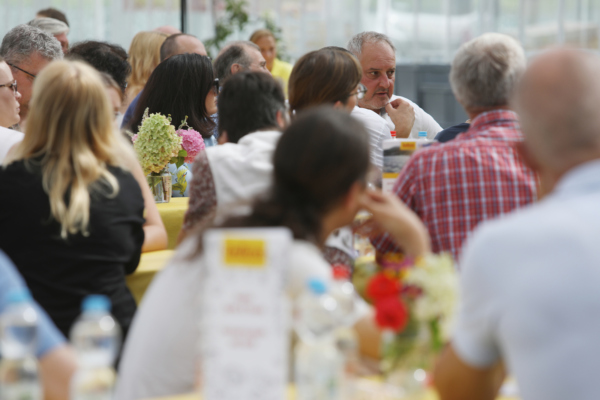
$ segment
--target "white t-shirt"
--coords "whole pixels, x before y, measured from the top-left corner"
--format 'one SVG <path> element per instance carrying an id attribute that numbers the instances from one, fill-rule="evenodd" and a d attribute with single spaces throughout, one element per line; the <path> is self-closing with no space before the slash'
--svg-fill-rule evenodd
<path id="1" fill-rule="evenodd" d="M 2 127 L 0 127 L 0 164 L 3 162 L 8 152 L 14 145 L 23 140 L 24 134 L 18 131 L 13 130 Z"/>
<path id="2" fill-rule="evenodd" d="M 226 143 L 222 145 L 207 148 L 206 153 L 213 176 L 217 198 L 217 218 L 233 213 L 238 214 L 249 214 L 251 201 L 258 196 L 266 193 L 272 184 L 273 160 L 273 155 L 282 132 L 274 130 L 272 131 L 259 131 L 245 135 L 236 143 Z"/>
<path id="3" fill-rule="evenodd" d="M 426 131 L 428 139 L 433 140 L 437 134 L 443 129 L 435 120 L 432 116 L 427 113 L 415 103 L 404 97 L 392 95 L 390 102 L 399 98 L 408 102 L 413 108 L 415 115 L 415 120 L 410 135 L 411 138 L 418 138 L 418 131 Z M 388 114 L 382 108 L 382 116 L 386 122 L 389 130 L 395 130 L 395 126 Z"/>
<path id="4" fill-rule="evenodd" d="M 193 392 L 195 384 L 198 356 L 196 351 L 199 338 L 198 322 L 199 318 L 198 302 L 196 297 L 201 286 L 203 264 L 202 257 L 198 256 L 191 260 L 187 260 L 188 254 L 193 254 L 197 241 L 196 237 L 191 237 L 182 243 L 174 257 L 166 268 L 155 278 L 148 290 L 133 320 L 123 352 L 119 370 L 119 379 L 116 391 L 116 400 L 135 400 Z M 320 278 L 329 283 L 332 279 L 331 267 L 324 259 L 319 249 L 309 242 L 294 240 L 291 249 L 287 290 L 292 300 L 300 294 L 308 278 L 315 277 Z"/>
<path id="5" fill-rule="evenodd" d="M 600 159 L 577 167 L 564 176 L 553 193 L 541 201 L 494 221 L 484 223 L 475 231 L 464 252 L 461 272 L 462 300 L 453 345 L 460 358 L 473 367 L 487 367 L 502 358 L 517 380 L 523 400 L 597 400 L 600 396 L 597 382 L 600 369 L 600 270 Z"/>
<path id="6" fill-rule="evenodd" d="M 382 170 L 383 164 L 383 148 L 382 144 L 384 140 L 391 139 L 390 129 L 388 127 L 384 119 L 379 116 L 373 111 L 355 106 L 351 113 L 351 116 L 357 119 L 364 125 L 369 135 L 371 150 L 371 163 Z"/>

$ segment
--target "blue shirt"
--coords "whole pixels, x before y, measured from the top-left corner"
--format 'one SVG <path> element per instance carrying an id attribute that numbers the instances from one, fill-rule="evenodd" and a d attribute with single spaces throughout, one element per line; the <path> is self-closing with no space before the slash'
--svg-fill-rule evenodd
<path id="1" fill-rule="evenodd" d="M 44 310 L 34 301 L 33 304 L 38 316 L 38 324 L 37 341 L 35 354 L 38 359 L 42 357 L 51 350 L 65 343 L 65 339 L 50 319 Z M 0 314 L 4 311 L 7 306 L 6 295 L 12 290 L 26 287 L 24 280 L 19 274 L 11 260 L 0 250 Z"/>
<path id="2" fill-rule="evenodd" d="M 447 128 L 441 131 L 436 135 L 435 140 L 441 143 L 445 143 L 454 139 L 460 134 L 467 131 L 471 125 L 468 123 L 462 123 L 457 125 Z"/>

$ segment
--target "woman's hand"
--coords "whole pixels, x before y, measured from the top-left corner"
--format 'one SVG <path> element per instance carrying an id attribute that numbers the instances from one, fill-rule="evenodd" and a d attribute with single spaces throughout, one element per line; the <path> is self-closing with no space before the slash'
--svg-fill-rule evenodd
<path id="1" fill-rule="evenodd" d="M 373 190 L 367 190 L 361 200 L 361 207 L 372 214 L 372 220 L 357 230 L 362 233 L 370 230 L 369 234 L 388 232 L 396 242 L 403 249 L 406 256 L 415 257 L 423 255 L 431 250 L 429 234 L 426 228 L 417 215 L 399 200 L 396 196 Z"/>

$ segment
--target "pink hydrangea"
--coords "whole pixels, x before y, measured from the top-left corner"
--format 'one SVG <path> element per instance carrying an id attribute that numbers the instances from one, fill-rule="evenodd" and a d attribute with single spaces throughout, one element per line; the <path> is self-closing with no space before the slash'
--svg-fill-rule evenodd
<path id="1" fill-rule="evenodd" d="M 199 152 L 205 148 L 205 144 L 203 139 L 199 132 L 192 129 L 185 130 L 181 129 L 177 131 L 178 135 L 182 137 L 182 145 L 183 149 L 187 152 L 187 156 L 185 158 L 185 162 L 189 163 L 193 162 L 196 156 Z"/>
<path id="2" fill-rule="evenodd" d="M 131 139 L 132 139 L 132 142 L 135 142 L 137 140 L 138 136 L 138 134 L 134 134 Z"/>

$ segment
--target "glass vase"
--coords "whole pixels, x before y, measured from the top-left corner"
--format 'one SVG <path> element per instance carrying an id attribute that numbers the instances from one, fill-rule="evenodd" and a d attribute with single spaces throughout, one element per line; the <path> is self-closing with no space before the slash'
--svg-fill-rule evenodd
<path id="1" fill-rule="evenodd" d="M 411 321 L 403 331 L 399 333 L 388 330 L 384 331 L 382 337 L 382 351 L 381 368 L 387 383 L 396 387 L 403 393 L 402 400 L 418 400 L 426 398 L 430 377 L 435 355 L 431 345 L 431 336 L 426 325 Z"/>
<path id="2" fill-rule="evenodd" d="M 157 203 L 169 203 L 172 195 L 172 178 L 167 168 L 166 168 L 157 173 L 151 173 L 147 176 L 147 180 L 155 201 Z"/>

